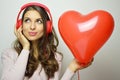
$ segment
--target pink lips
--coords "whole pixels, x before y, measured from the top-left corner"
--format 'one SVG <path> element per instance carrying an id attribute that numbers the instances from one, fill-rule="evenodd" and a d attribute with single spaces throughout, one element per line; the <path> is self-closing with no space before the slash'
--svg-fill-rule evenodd
<path id="1" fill-rule="evenodd" d="M 38 33 L 36 32 L 29 32 L 30 37 L 31 36 L 34 36 Z"/>

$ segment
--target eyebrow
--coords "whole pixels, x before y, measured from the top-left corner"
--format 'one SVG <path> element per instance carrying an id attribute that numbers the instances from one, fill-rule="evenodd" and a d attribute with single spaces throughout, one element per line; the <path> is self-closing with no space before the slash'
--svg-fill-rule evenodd
<path id="1" fill-rule="evenodd" d="M 37 18 L 42 20 L 44 19 L 41 18 Z"/>

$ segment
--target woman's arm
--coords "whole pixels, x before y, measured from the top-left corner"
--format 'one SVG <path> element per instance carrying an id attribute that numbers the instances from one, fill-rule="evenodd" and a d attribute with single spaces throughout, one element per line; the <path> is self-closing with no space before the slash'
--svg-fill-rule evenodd
<path id="1" fill-rule="evenodd" d="M 75 72 L 78 72 L 76 71 L 81 70 L 88 67 L 92 64 L 93 60 L 91 61 L 87 64 L 83 66 L 79 63 L 81 62 L 79 62 L 75 59 L 73 59 L 68 67 L 61 80 L 71 80 L 71 79 Z"/>
<path id="2" fill-rule="evenodd" d="M 59 69 L 56 73 L 55 71 L 55 75 L 54 78 L 50 78 L 49 80 L 70 80 L 72 79 L 72 77 L 76 71 L 83 69 L 91 65 L 91 64 L 93 60 L 89 63 L 83 67 L 84 66 L 80 66 L 82 65 L 75 59 L 72 60 L 65 72 L 61 78 L 62 79 L 60 79 L 60 75 L 62 64 L 62 56 L 61 55 L 57 53 L 56 56 L 56 60 L 58 61 L 59 67 Z"/>
<path id="3" fill-rule="evenodd" d="M 16 51 L 12 49 L 11 51 L 11 49 L 9 50 L 4 51 L 1 57 L 1 58 L 3 65 L 3 70 L 1 78 L 1 80 L 23 80 L 25 72 L 28 59 L 29 53 L 29 51 L 24 49 L 22 50 L 19 56 L 15 56 L 17 55 Z"/>

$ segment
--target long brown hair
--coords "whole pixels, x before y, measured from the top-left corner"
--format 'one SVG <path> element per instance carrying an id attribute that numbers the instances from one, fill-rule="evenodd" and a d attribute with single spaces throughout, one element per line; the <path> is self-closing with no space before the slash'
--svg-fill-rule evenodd
<path id="1" fill-rule="evenodd" d="M 26 69 L 25 76 L 26 76 L 30 78 L 33 74 L 34 72 L 37 68 L 39 64 L 41 64 L 43 69 L 45 70 L 45 72 L 49 78 L 52 77 L 54 77 L 54 73 L 59 69 L 59 66 L 57 60 L 55 58 L 55 54 L 57 51 L 57 47 L 59 43 L 58 39 L 55 32 L 54 27 L 51 33 L 47 34 L 46 31 L 46 21 L 49 20 L 50 20 L 48 15 L 46 11 L 45 12 L 44 8 L 36 6 L 29 6 L 31 7 L 27 7 L 24 11 L 22 17 L 22 21 L 23 21 L 25 13 L 28 11 L 33 10 L 35 10 L 39 12 L 43 20 L 44 32 L 43 36 L 37 41 L 39 41 L 38 44 L 34 50 L 34 47 L 31 46 L 30 48 L 30 52 L 28 61 Z M 15 49 L 18 53 L 20 56 L 20 53 L 23 48 L 20 42 L 18 41 L 20 40 L 16 40 L 14 44 L 14 47 Z M 30 43 L 32 42 L 30 41 L 29 41 Z"/>

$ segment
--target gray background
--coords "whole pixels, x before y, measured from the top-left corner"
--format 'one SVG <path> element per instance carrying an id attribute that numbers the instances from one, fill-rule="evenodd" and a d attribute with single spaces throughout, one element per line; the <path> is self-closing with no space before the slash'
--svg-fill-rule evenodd
<path id="1" fill-rule="evenodd" d="M 60 44 L 58 50 L 62 52 L 64 55 L 63 65 L 62 69 L 62 73 L 64 73 L 65 69 L 66 69 L 70 62 L 73 58 L 73 56 L 71 52 L 66 45 L 62 39 L 59 33 L 58 28 L 58 20 L 61 14 L 66 11 L 69 10 L 73 9 L 78 11 L 83 14 L 87 14 L 91 12 L 96 10 L 101 9 L 105 10 L 111 13 L 115 21 L 115 27 L 113 33 L 109 39 L 105 44 L 97 53 L 95 56 L 93 64 L 89 67 L 85 69 L 80 71 L 80 79 L 83 80 L 120 80 L 120 64 L 119 60 L 120 54 L 120 10 L 118 6 L 120 4 L 120 0 L 36 0 L 34 1 L 38 1 L 48 6 L 51 11 L 52 17 L 53 15 L 54 26 L 59 38 Z M 27 2 L 29 2 L 32 0 L 0 0 L 0 54 L 2 50 L 11 46 L 12 42 L 14 41 L 16 37 L 14 35 L 14 25 L 16 21 L 16 17 L 21 6 Z M 77 80 L 77 74 L 73 77 L 76 78 Z M 1 71 L 1 65 L 0 66 L 0 73 Z M 1 60 L 0 59 L 0 64 L 1 64 Z"/>

